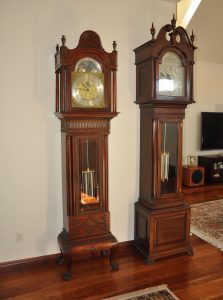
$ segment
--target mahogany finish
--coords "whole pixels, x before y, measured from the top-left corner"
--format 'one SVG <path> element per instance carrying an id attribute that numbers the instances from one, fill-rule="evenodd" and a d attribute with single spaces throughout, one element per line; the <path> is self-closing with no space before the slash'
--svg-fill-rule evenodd
<path id="1" fill-rule="evenodd" d="M 116 42 L 113 42 L 113 46 L 114 50 L 110 53 L 106 52 L 103 48 L 98 34 L 88 29 L 87 31 L 83 32 L 80 38 L 78 46 L 73 49 L 68 49 L 65 44 L 66 40 L 65 36 L 62 36 L 62 46 L 57 45 L 56 50 L 55 59 L 56 81 L 56 112 L 59 117 L 72 117 L 73 112 L 75 117 L 79 114 L 83 113 L 82 117 L 89 113 L 93 113 L 92 117 L 95 113 L 103 117 L 108 117 L 107 113 L 114 113 L 116 116 L 116 82 L 117 60 Z M 87 111 L 83 108 L 75 108 L 71 106 L 72 100 L 72 86 L 71 73 L 79 59 L 89 57 L 97 60 L 101 65 L 105 76 L 104 80 L 105 96 L 106 104 L 104 108 L 94 109 L 96 108 L 88 108 Z"/>
<path id="2" fill-rule="evenodd" d="M 61 120 L 62 169 L 63 207 L 63 230 L 58 236 L 58 242 L 61 252 L 61 256 L 58 261 L 58 265 L 62 265 L 66 260 L 67 266 L 67 270 L 64 274 L 64 280 L 71 280 L 72 255 L 89 252 L 93 255 L 99 253 L 103 256 L 110 256 L 110 262 L 113 270 L 118 269 L 118 265 L 112 262 L 112 257 L 118 245 L 116 238 L 110 233 L 110 215 L 108 205 L 108 137 L 110 130 L 110 120 L 117 115 L 116 108 L 116 82 L 117 58 L 116 43 L 113 41 L 113 51 L 110 53 L 106 52 L 102 47 L 99 36 L 94 32 L 89 30 L 82 33 L 77 47 L 73 49 L 68 49 L 65 45 L 65 37 L 62 35 L 62 46 L 57 45 L 55 57 L 56 81 L 56 116 Z M 97 61 L 102 70 L 104 80 L 103 81 L 104 94 L 103 99 L 104 103 L 103 107 L 96 107 L 72 106 L 72 73 L 80 60 L 86 58 L 91 61 Z M 80 90 L 89 94 L 92 90 L 98 88 L 88 79 L 90 71 L 78 71 L 80 80 L 86 73 L 85 81 L 75 89 Z M 94 172 L 95 177 L 91 181 L 96 185 L 91 188 L 92 193 L 97 193 L 95 197 L 88 195 L 83 189 L 83 173 Z M 86 175 L 86 186 L 89 186 L 89 181 Z M 94 170 L 89 164 L 89 162 L 94 166 L 96 166 Z M 87 202 L 83 202 L 87 195 Z M 88 101 L 88 96 L 83 100 Z M 86 150 L 83 146 L 87 143 Z"/>
<path id="3" fill-rule="evenodd" d="M 194 50 L 197 48 L 193 45 L 194 37 L 193 33 L 190 38 L 183 27 L 176 27 L 176 20 L 173 15 L 171 23 L 162 27 L 159 31 L 156 38 L 154 38 L 155 34 L 155 29 L 152 23 L 151 31 L 152 39 L 140 46 L 134 49 L 136 56 L 135 55 L 136 73 L 136 104 L 161 103 L 167 103 L 176 102 L 188 104 L 194 102 L 193 95 L 193 76 L 194 54 Z M 159 95 L 158 87 L 159 71 L 159 65 L 162 61 L 163 56 L 169 51 L 171 51 L 177 54 L 181 59 L 185 69 L 186 80 L 185 85 L 185 95 L 176 97 L 174 96 L 167 96 Z"/>
<path id="4" fill-rule="evenodd" d="M 171 290 L 179 299 L 184 300 L 192 299 L 197 300 L 223 299 L 223 271 L 222 267 L 223 263 L 223 253 L 211 245 L 193 235 L 191 241 L 195 255 L 191 257 L 182 255 L 177 255 L 173 257 L 158 260 L 156 264 L 148 267 L 142 263 L 141 257 L 131 246 L 131 242 L 120 243 L 117 253 L 117 261 L 120 265 L 120 272 L 112 272 L 107 263 L 107 259 L 99 259 L 96 257 L 89 262 L 87 258 L 82 259 L 80 255 L 73 257 L 76 270 L 73 277 L 69 283 L 61 281 L 61 270 L 55 265 L 56 255 L 23 260 L 4 263 L 0 263 L 0 276 L 1 280 L 0 289 L 0 299 L 16 299 L 20 300 L 67 299 L 87 299 L 96 300 L 128 292 L 161 284 L 167 284 Z M 223 184 L 214 184 L 195 187 L 183 187 L 182 192 L 186 201 L 191 204 L 219 199 L 223 199 Z"/>
<path id="5" fill-rule="evenodd" d="M 192 255 L 193 251 L 190 244 L 189 227 L 190 229 L 190 206 L 184 201 L 181 189 L 182 181 L 182 129 L 185 112 L 187 105 L 194 102 L 193 95 L 193 77 L 194 51 L 196 48 L 193 44 L 193 37 L 189 38 L 187 32 L 181 27 L 175 27 L 176 21 L 174 16 L 170 24 L 163 26 L 155 39 L 155 30 L 153 24 L 151 29 L 152 39 L 146 43 L 135 49 L 136 79 L 136 104 L 139 104 L 140 112 L 140 177 L 139 198 L 135 205 L 135 225 L 134 246 L 144 255 L 146 263 L 152 264 L 155 259 L 183 252 Z M 161 68 L 162 60 L 167 53 L 172 55 L 180 60 L 182 65 L 183 73 L 182 79 L 184 88 L 182 94 L 163 94 L 159 91 L 160 77 L 159 68 Z M 173 175 L 168 175 L 167 178 L 163 178 L 163 168 L 165 171 L 164 155 L 169 151 L 168 173 Z M 169 137 L 165 132 L 168 125 L 175 131 L 170 131 Z M 168 139 L 168 144 L 169 150 L 165 150 L 165 144 Z M 166 74 L 167 78 L 171 78 L 169 74 Z"/>
<path id="6" fill-rule="evenodd" d="M 182 300 L 198 300 L 223 299 L 223 292 L 222 288 L 223 284 L 223 252 L 222 252 L 193 235 L 191 240 L 195 255 L 191 256 L 177 255 L 167 259 L 160 259 L 156 264 L 149 266 L 142 264 L 141 255 L 134 251 L 125 244 L 123 254 L 121 242 L 117 259 L 120 266 L 119 272 L 114 272 L 110 269 L 106 259 L 93 258 L 89 261 L 74 257 L 75 268 L 76 270 L 72 279 L 68 282 L 61 281 L 61 269 L 56 266 L 55 259 L 40 263 L 33 263 L 29 265 L 19 266 L 9 269 L 4 269 L 0 267 L 0 276 L 1 280 L 0 289 L 0 299 L 35 300 L 47 300 L 52 299 L 57 300 L 67 299 L 96 300 L 161 284 L 166 284 L 177 297 Z M 223 199 L 223 194 L 221 191 L 221 196 Z"/>

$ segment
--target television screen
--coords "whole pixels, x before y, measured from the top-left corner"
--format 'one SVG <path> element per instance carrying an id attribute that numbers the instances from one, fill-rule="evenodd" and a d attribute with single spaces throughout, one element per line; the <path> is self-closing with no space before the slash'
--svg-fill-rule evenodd
<path id="1" fill-rule="evenodd" d="M 216 112 L 202 112 L 201 115 L 201 150 L 208 150 L 223 149 L 223 112 L 220 113 Z"/>

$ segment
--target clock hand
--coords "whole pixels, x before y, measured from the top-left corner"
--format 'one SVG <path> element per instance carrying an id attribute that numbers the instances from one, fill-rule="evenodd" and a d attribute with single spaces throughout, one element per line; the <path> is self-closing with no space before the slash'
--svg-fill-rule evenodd
<path id="1" fill-rule="evenodd" d="M 90 91 L 91 85 L 91 83 L 87 81 L 83 83 L 86 89 L 86 91 Z"/>
<path id="2" fill-rule="evenodd" d="M 80 90 L 85 91 L 85 88 L 78 87 L 80 88 L 75 88 L 75 90 Z"/>
<path id="3" fill-rule="evenodd" d="M 88 87 L 86 82 L 83 82 L 81 86 L 79 87 L 74 88 L 77 90 L 80 90 L 89 92 L 90 91 L 90 87 Z"/>

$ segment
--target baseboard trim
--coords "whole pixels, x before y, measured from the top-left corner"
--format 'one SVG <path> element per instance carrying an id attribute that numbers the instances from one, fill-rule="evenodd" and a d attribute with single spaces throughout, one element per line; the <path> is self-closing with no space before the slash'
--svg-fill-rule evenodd
<path id="1" fill-rule="evenodd" d="M 43 263 L 47 261 L 52 261 L 56 260 L 59 256 L 60 255 L 58 252 L 57 254 L 53 254 L 49 255 L 35 257 L 23 259 L 11 261 L 0 263 L 0 270 L 7 269 L 16 268 L 18 267 L 32 265 L 36 263 Z"/>
<path id="2" fill-rule="evenodd" d="M 16 269 L 21 267 L 30 266 L 36 264 L 41 264 L 47 262 L 54 262 L 59 258 L 60 254 L 61 253 L 58 253 L 49 255 L 34 257 L 11 261 L 0 263 L 0 271 L 3 270 L 7 270 Z M 131 253 L 133 251 L 135 251 L 133 247 L 132 246 L 132 241 L 127 241 L 119 243 L 116 255 L 118 257 Z"/>

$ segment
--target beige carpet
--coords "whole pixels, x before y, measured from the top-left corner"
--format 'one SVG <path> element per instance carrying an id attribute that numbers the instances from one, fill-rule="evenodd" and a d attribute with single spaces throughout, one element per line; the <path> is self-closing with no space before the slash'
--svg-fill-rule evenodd
<path id="1" fill-rule="evenodd" d="M 158 286 L 152 287 L 145 289 L 136 291 L 131 293 L 125 294 L 103 299 L 104 300 L 141 300 L 145 299 L 150 300 L 179 300 L 167 287 L 167 285 L 162 285 Z"/>
<path id="2" fill-rule="evenodd" d="M 202 203 L 191 205 L 191 232 L 202 239 L 223 251 L 223 199 Z"/>

